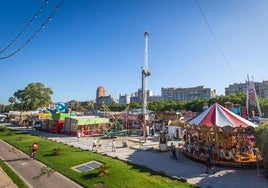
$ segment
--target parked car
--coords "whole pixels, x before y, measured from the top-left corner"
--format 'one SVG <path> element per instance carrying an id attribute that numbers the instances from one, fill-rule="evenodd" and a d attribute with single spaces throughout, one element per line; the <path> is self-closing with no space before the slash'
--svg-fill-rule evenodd
<path id="1" fill-rule="evenodd" d="M 40 130 L 42 125 L 42 121 L 40 120 L 34 120 L 32 126 L 33 130 L 35 127 L 36 130 Z"/>
<path id="2" fill-rule="evenodd" d="M 3 114 L 0 114 L 0 123 L 2 123 L 6 122 L 7 118 L 7 116 Z"/>

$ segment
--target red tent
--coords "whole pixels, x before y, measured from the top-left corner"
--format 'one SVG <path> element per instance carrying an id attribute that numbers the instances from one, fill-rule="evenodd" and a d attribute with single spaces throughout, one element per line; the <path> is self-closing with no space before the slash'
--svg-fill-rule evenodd
<path id="1" fill-rule="evenodd" d="M 242 126 L 243 127 L 247 127 L 249 126 L 256 127 L 257 125 L 247 120 L 236 114 L 224 107 L 217 103 L 214 104 L 203 112 L 194 118 L 188 121 L 188 124 L 193 125 L 205 125 L 209 127 L 211 127 L 215 125 L 220 127 L 229 126 L 233 127 L 233 128 Z"/>

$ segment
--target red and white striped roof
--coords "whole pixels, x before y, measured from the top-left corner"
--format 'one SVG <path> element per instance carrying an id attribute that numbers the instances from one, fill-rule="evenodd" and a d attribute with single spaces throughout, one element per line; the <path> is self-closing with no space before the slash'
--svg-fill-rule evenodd
<path id="1" fill-rule="evenodd" d="M 214 104 L 199 115 L 192 119 L 188 121 L 188 124 L 193 125 L 206 125 L 210 127 L 215 125 L 220 127 L 229 126 L 233 127 L 233 128 L 241 126 L 244 127 L 253 126 L 251 127 L 256 127 L 257 125 L 247 120 L 236 114 L 224 107 L 217 103 Z"/>

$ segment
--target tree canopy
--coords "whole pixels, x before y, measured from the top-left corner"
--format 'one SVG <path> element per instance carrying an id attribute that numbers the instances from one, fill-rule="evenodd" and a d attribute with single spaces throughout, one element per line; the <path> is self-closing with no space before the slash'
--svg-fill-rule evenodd
<path id="1" fill-rule="evenodd" d="M 41 107 L 48 106 L 51 102 L 51 96 L 53 93 L 54 92 L 50 89 L 52 88 L 47 88 L 41 83 L 29 83 L 23 90 L 19 90 L 14 93 L 14 96 L 16 100 L 15 104 L 14 104 L 16 109 L 17 108 L 21 110 L 35 110 L 39 107 Z M 13 99 L 8 102 L 14 102 L 14 100 Z"/>

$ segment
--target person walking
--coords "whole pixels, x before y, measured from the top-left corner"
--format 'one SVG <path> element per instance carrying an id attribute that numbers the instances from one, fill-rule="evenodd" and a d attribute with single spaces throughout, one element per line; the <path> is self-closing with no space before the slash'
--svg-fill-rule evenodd
<path id="1" fill-rule="evenodd" d="M 210 171 L 214 173 L 215 173 L 215 170 L 213 168 L 213 164 L 212 159 L 209 153 L 210 152 L 207 152 L 206 157 L 206 169 L 205 173 L 207 173 L 208 175 L 209 171 Z"/>
<path id="2" fill-rule="evenodd" d="M 77 131 L 77 135 L 78 143 L 81 135 L 81 132 L 79 128 Z"/>
<path id="3" fill-rule="evenodd" d="M 173 143 L 172 141 L 170 148 L 171 146 L 170 150 L 171 148 L 172 157 L 174 160 L 178 160 L 176 152 L 176 148 L 174 144 Z"/>
<path id="4" fill-rule="evenodd" d="M 115 140 L 113 140 L 112 143 L 112 152 L 115 152 L 116 150 Z"/>
<path id="5" fill-rule="evenodd" d="M 99 139 L 97 142 L 98 145 L 97 150 L 101 150 L 102 145 L 102 141 Z"/>
<path id="6" fill-rule="evenodd" d="M 95 137 L 93 141 L 92 151 L 97 151 L 97 141 Z"/>

